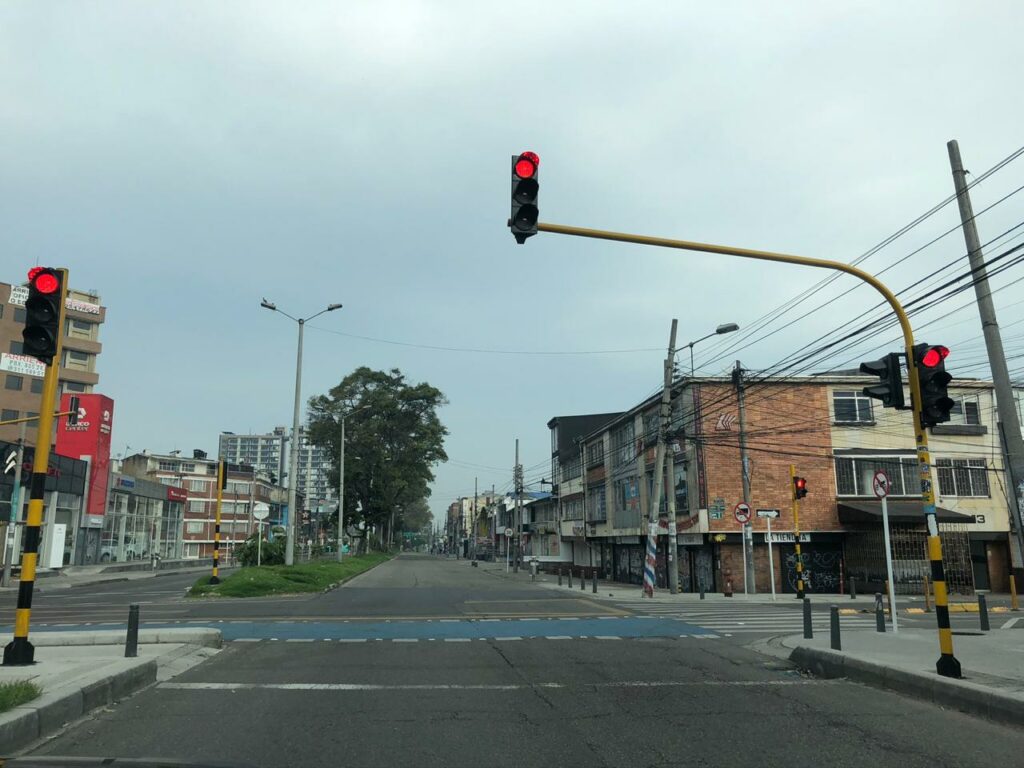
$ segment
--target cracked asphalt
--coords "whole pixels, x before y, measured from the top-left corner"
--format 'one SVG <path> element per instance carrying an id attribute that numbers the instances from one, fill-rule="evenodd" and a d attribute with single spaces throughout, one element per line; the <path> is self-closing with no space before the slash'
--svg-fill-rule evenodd
<path id="1" fill-rule="evenodd" d="M 782 662 L 737 644 L 676 637 L 600 638 L 596 637 L 488 638 L 431 642 L 295 640 L 236 642 L 207 662 L 75 724 L 35 750 L 34 754 L 104 757 L 157 757 L 208 763 L 265 766 L 632 766 L 769 766 L 787 764 L 842 766 L 970 766 L 1017 765 L 1024 750 L 1024 732 L 846 681 L 809 679 Z M 473 573 L 464 564 L 435 558 L 405 556 L 380 567 L 335 594 L 339 606 L 348 599 L 378 615 L 450 615 L 467 604 L 484 611 L 489 600 L 527 604 L 537 592 Z M 541 602 L 536 609 L 539 619 L 554 608 Z"/>

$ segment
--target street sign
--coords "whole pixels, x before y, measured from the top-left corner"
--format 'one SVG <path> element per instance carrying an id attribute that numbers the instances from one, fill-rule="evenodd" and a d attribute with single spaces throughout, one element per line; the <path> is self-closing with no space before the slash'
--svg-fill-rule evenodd
<path id="1" fill-rule="evenodd" d="M 269 505 L 262 503 L 258 503 L 254 505 L 253 516 L 257 521 L 263 521 L 269 517 Z"/>
<path id="2" fill-rule="evenodd" d="M 757 518 L 767 518 L 774 519 L 779 517 L 780 513 L 780 509 L 757 509 L 755 510 Z"/>
<path id="3" fill-rule="evenodd" d="M 749 522 L 751 518 L 751 508 L 744 502 L 739 502 L 734 508 L 734 516 L 737 521 L 742 524 L 745 524 Z"/>
<path id="4" fill-rule="evenodd" d="M 874 474 L 872 483 L 874 493 L 879 499 L 884 498 L 889 494 L 890 488 L 890 481 L 886 473 L 882 470 L 877 470 Z"/>
<path id="5" fill-rule="evenodd" d="M 512 528 L 505 527 L 504 532 L 504 536 L 507 537 L 511 537 L 514 533 Z"/>
<path id="6" fill-rule="evenodd" d="M 9 474 L 13 473 L 17 462 L 17 452 L 13 449 L 5 460 L 4 474 Z"/>

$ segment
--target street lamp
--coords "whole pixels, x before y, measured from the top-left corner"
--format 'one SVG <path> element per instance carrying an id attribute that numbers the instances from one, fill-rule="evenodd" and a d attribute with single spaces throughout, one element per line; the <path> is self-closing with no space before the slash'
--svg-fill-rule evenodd
<path id="1" fill-rule="evenodd" d="M 338 551 L 337 556 L 338 562 L 342 562 L 343 554 L 344 521 L 343 506 L 344 502 L 345 468 L 345 422 L 347 417 L 359 412 L 367 409 L 370 405 L 367 405 L 341 414 L 340 423 L 340 445 L 339 468 L 339 496 L 338 519 Z"/>
<path id="2" fill-rule="evenodd" d="M 695 344 L 718 335 L 734 332 L 740 329 L 737 323 L 728 323 L 719 325 L 714 333 L 705 336 L 689 343 L 685 346 L 689 347 L 691 364 L 691 378 L 694 378 L 694 365 L 693 348 Z"/>
<path id="3" fill-rule="evenodd" d="M 297 356 L 293 419 L 292 442 L 290 454 L 290 468 L 288 502 L 288 518 L 286 532 L 285 564 L 291 566 L 294 562 L 294 551 L 296 508 L 297 500 L 296 496 L 298 477 L 298 457 L 300 426 L 301 377 L 303 342 L 303 335 L 305 323 L 327 312 L 342 308 L 340 303 L 330 304 L 324 309 L 308 318 L 296 318 L 277 308 L 275 304 L 263 298 L 261 302 L 261 307 L 277 312 L 298 323 L 298 335 Z"/>

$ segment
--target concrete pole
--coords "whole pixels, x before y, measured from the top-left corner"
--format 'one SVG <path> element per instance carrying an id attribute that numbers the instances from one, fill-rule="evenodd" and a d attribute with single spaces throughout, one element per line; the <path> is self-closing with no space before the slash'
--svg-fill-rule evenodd
<path id="1" fill-rule="evenodd" d="M 301 378 L 304 328 L 305 321 L 299 318 L 298 323 L 299 328 L 298 335 L 296 375 L 293 416 L 292 443 L 290 454 L 290 465 L 288 504 L 288 517 L 286 529 L 286 540 L 285 565 L 294 565 L 295 528 L 297 516 L 297 495 L 300 431 Z"/>
<path id="2" fill-rule="evenodd" d="M 337 547 L 337 561 L 342 563 L 343 557 L 344 514 L 345 456 L 345 420 L 346 414 L 342 413 L 340 423 L 339 473 L 339 495 Z"/>
<path id="3" fill-rule="evenodd" d="M 522 472 L 519 460 L 519 439 L 515 438 L 515 464 L 514 473 L 515 507 L 516 545 L 513 561 L 513 572 L 518 574 L 522 547 L 522 487 L 523 483 Z"/>
<path id="4" fill-rule="evenodd" d="M 664 460 L 666 483 L 668 489 L 668 551 L 667 556 L 668 586 L 671 594 L 677 594 L 679 590 L 678 565 L 677 560 L 678 556 L 674 470 L 675 456 L 671 450 L 666 450 Z M 660 440 L 665 442 L 671 425 L 671 396 L 672 378 L 678 321 L 673 318 L 671 326 L 669 346 L 665 366 L 665 384 L 663 389 Z"/>
<path id="5" fill-rule="evenodd" d="M 27 422 L 22 421 L 20 429 L 13 486 L 11 497 L 9 519 L 5 534 L 4 551 L 4 564 L 0 584 L 5 587 L 10 586 L 12 565 L 14 557 L 14 545 L 17 522 L 21 509 L 22 467 L 24 459 L 23 453 L 26 440 Z"/>
<path id="6" fill-rule="evenodd" d="M 743 500 L 750 508 L 750 475 L 749 460 L 746 448 L 745 411 L 745 399 L 742 363 L 737 359 L 734 371 L 734 380 L 737 390 L 739 422 L 739 446 L 740 450 L 743 496 Z M 756 593 L 754 573 L 753 541 L 752 534 L 752 520 L 742 526 L 742 536 L 744 555 L 744 591 L 747 595 Z"/>
<path id="7" fill-rule="evenodd" d="M 947 146 L 969 260 L 974 276 L 974 285 L 979 313 L 995 390 L 997 410 L 1005 441 L 1010 479 L 1014 490 L 1010 504 L 1011 517 L 1015 516 L 1014 525 L 1017 535 L 1016 547 L 1010 545 L 1014 570 L 1024 569 L 1024 521 L 1021 508 L 1024 503 L 1024 444 L 1000 331 L 992 299 L 974 214 L 957 141 L 952 139 Z"/>

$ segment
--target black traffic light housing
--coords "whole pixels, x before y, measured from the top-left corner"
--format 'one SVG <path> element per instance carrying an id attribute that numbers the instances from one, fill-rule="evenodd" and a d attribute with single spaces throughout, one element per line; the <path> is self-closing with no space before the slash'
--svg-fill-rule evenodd
<path id="1" fill-rule="evenodd" d="M 806 478 L 797 476 L 793 478 L 793 493 L 795 499 L 801 499 L 807 496 L 807 483 Z"/>
<path id="2" fill-rule="evenodd" d="M 943 346 L 924 343 L 913 346 L 914 362 L 918 371 L 922 400 L 919 410 L 922 427 L 930 427 L 949 421 L 951 411 L 955 404 L 948 394 L 947 387 L 952 377 L 945 369 L 945 359 L 949 354 L 949 349 Z"/>
<path id="3" fill-rule="evenodd" d="M 509 226 L 518 244 L 524 244 L 527 238 L 536 234 L 539 211 L 537 204 L 539 189 L 538 174 L 539 158 L 535 153 L 527 151 L 512 157 L 511 176 L 511 215 L 509 221 Z"/>
<path id="4" fill-rule="evenodd" d="M 28 273 L 29 285 L 29 294 L 25 304 L 26 314 L 25 326 L 22 331 L 23 339 L 23 354 L 36 358 L 48 366 L 52 364 L 57 351 L 61 330 L 64 289 L 64 273 L 60 270 L 42 267 L 35 267 Z"/>
<path id="5" fill-rule="evenodd" d="M 901 365 L 901 355 L 897 353 L 890 353 L 879 360 L 861 363 L 859 369 L 861 373 L 876 376 L 880 379 L 880 384 L 864 387 L 862 391 L 865 396 L 880 400 L 885 408 L 905 409 L 905 404 Z"/>
<path id="6" fill-rule="evenodd" d="M 69 426 L 77 426 L 78 422 L 80 403 L 79 397 L 77 395 L 73 395 L 69 398 L 69 402 L 66 425 Z"/>

